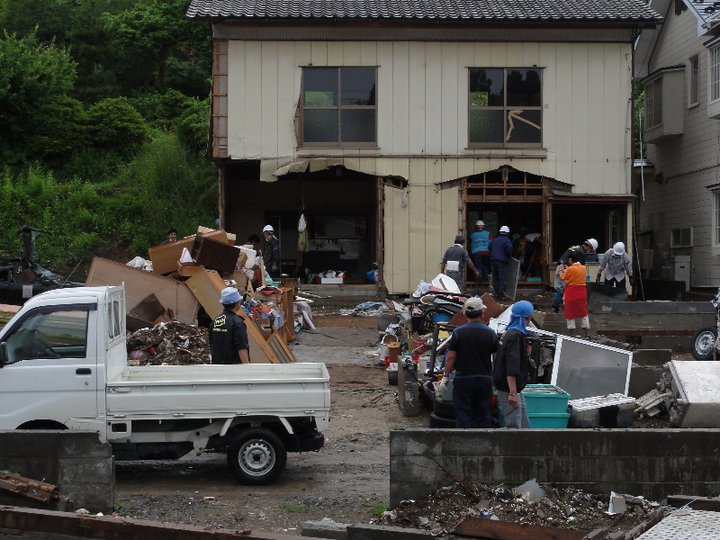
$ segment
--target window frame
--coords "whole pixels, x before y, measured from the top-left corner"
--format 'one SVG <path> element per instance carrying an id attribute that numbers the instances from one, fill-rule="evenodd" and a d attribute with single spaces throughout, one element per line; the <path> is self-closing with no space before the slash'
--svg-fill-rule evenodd
<path id="1" fill-rule="evenodd" d="M 694 231 L 692 225 L 688 227 L 684 227 L 676 228 L 671 229 L 670 234 L 670 245 L 671 249 L 684 248 L 692 248 L 694 241 Z M 676 232 L 678 237 L 683 235 L 683 233 L 688 233 L 689 239 L 687 242 L 677 241 L 676 240 Z"/>
<path id="2" fill-rule="evenodd" d="M 658 127 L 663 124 L 663 109 L 662 105 L 663 95 L 662 88 L 663 84 L 662 75 L 645 83 L 645 129 L 650 129 Z"/>
<path id="3" fill-rule="evenodd" d="M 713 190 L 712 193 L 713 197 L 712 218 L 712 243 L 713 247 L 720 247 L 720 190 Z"/>
<path id="4" fill-rule="evenodd" d="M 301 95 L 299 107 L 300 111 L 299 134 L 298 138 L 300 147 L 307 148 L 360 148 L 378 148 L 378 66 L 301 66 Z M 342 103 L 342 70 L 359 69 L 372 70 L 374 77 L 374 105 L 351 105 Z M 333 70 L 337 70 L 337 103 L 333 105 L 305 105 L 305 74 L 310 70 Z M 305 141 L 305 110 L 337 110 L 337 141 Z M 354 141 L 345 142 L 341 140 L 342 136 L 342 112 L 350 110 L 374 110 L 374 121 L 373 140 L 360 142 Z"/>
<path id="5" fill-rule="evenodd" d="M 543 148 L 544 126 L 544 110 L 543 93 L 544 83 L 543 78 L 544 68 L 536 66 L 515 66 L 511 67 L 499 66 L 494 67 L 482 66 L 472 66 L 467 69 L 467 96 L 468 104 L 467 135 L 468 147 L 472 149 L 495 148 Z M 520 108 L 521 106 L 508 105 L 507 100 L 508 94 L 506 90 L 508 74 L 514 70 L 532 70 L 538 72 L 540 79 L 540 104 L 536 106 L 522 106 L 522 111 L 539 111 L 540 117 L 540 142 L 507 142 L 508 126 L 508 115 L 510 110 Z M 477 70 L 503 70 L 503 105 L 473 106 L 472 101 L 471 83 L 473 72 Z M 499 142 L 480 142 L 471 140 L 471 133 L 472 129 L 471 122 L 473 110 L 503 110 L 503 140 Z"/>
<path id="6" fill-rule="evenodd" d="M 699 57 L 696 53 L 688 59 L 688 103 L 688 108 L 696 107 L 699 103 Z"/>
<path id="7" fill-rule="evenodd" d="M 710 103 L 717 102 L 720 98 L 720 45 L 717 45 L 708 50 L 708 102 Z"/>

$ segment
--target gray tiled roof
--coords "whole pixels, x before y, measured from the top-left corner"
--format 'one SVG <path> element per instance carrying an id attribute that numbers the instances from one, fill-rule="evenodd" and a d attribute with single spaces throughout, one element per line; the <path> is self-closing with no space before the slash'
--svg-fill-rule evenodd
<path id="1" fill-rule="evenodd" d="M 249 19 L 313 20 L 322 19 L 439 20 L 455 20 L 493 22 L 517 22 L 526 23 L 548 21 L 604 22 L 608 23 L 631 22 L 660 22 L 661 17 L 641 0 L 192 0 L 187 12 L 188 18 Z"/>

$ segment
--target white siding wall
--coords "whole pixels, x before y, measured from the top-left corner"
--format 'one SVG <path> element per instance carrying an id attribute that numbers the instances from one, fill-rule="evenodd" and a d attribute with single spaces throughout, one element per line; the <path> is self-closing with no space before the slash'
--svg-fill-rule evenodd
<path id="1" fill-rule="evenodd" d="M 654 230 L 656 246 L 671 255 L 691 254 L 691 285 L 715 287 L 720 283 L 720 248 L 712 246 L 712 195 L 704 186 L 720 182 L 719 153 L 720 121 L 709 119 L 706 112 L 708 97 L 708 50 L 702 45 L 707 38 L 697 36 L 697 20 L 688 10 L 677 16 L 671 10 L 668 14 L 649 68 L 649 73 L 664 67 L 688 64 L 688 59 L 697 53 L 699 60 L 699 105 L 688 109 L 687 72 L 683 94 L 671 97 L 685 113 L 684 134 L 648 146 L 648 157 L 655 165 L 655 174 L 662 173 L 663 184 L 655 183 L 652 178 L 646 178 L 646 201 L 641 203 L 640 230 Z M 694 247 L 690 249 L 669 250 L 671 229 L 693 227 Z"/>
<path id="2" fill-rule="evenodd" d="M 253 42 L 231 41 L 229 48 L 229 154 L 234 159 L 280 159 L 279 163 L 309 155 L 368 155 L 397 156 L 496 157 L 517 167 L 573 184 L 577 193 L 620 194 L 629 192 L 628 163 L 629 140 L 630 48 L 628 44 L 484 43 L 349 42 Z M 300 91 L 301 68 L 308 65 L 319 66 L 365 65 L 378 67 L 378 149 L 321 150 L 296 148 L 293 120 Z M 497 151 L 469 150 L 467 136 L 468 67 L 528 67 L 534 65 L 543 68 L 544 92 L 544 151 Z"/>

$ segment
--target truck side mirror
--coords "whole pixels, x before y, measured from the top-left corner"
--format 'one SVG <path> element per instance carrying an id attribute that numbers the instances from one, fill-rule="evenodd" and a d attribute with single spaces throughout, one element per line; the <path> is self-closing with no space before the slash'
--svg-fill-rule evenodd
<path id="1" fill-rule="evenodd" d="M 0 368 L 4 367 L 7 363 L 8 362 L 7 343 L 6 341 L 2 341 L 4 342 L 0 342 Z"/>

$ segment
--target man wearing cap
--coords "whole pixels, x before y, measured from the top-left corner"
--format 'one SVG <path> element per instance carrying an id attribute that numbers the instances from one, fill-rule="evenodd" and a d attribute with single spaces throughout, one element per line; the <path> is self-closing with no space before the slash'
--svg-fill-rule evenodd
<path id="1" fill-rule="evenodd" d="M 266 225 L 263 229 L 263 233 L 265 244 L 263 251 L 263 261 L 267 270 L 271 277 L 276 278 L 280 276 L 281 265 L 280 254 L 280 244 L 278 239 L 274 234 L 274 229 L 272 225 Z"/>
<path id="2" fill-rule="evenodd" d="M 492 238 L 490 232 L 485 229 L 485 223 L 481 220 L 476 220 L 474 230 L 470 235 L 471 247 L 470 251 L 472 260 L 475 266 L 480 271 L 480 282 L 483 283 L 488 281 L 490 258 L 489 245 Z"/>
<path id="3" fill-rule="evenodd" d="M 455 328 L 448 343 L 448 350 L 445 361 L 443 381 L 447 381 L 451 372 L 456 371 L 453 383 L 453 402 L 457 428 L 492 428 L 492 355 L 497 351 L 497 337 L 495 331 L 481 322 L 482 313 L 486 309 L 481 297 L 476 296 L 466 299 L 462 310 L 469 322 Z"/>
<path id="4" fill-rule="evenodd" d="M 532 304 L 527 301 L 518 301 L 511 306 L 511 312 L 510 321 L 506 330 L 501 339 L 500 350 L 496 356 L 493 365 L 493 381 L 497 390 L 498 406 L 503 416 L 505 427 L 510 428 L 529 428 L 529 423 L 525 401 L 521 393 L 527 384 L 529 375 L 530 367 L 527 342 L 527 327 L 534 309 Z"/>
<path id="5" fill-rule="evenodd" d="M 209 332 L 209 336 L 212 364 L 226 364 L 249 363 L 249 344 L 246 326 L 244 320 L 236 312 L 240 307 L 241 297 L 239 291 L 234 287 L 227 287 L 221 291 L 220 301 L 223 306 L 223 312 L 215 318 Z"/>
<path id="6" fill-rule="evenodd" d="M 603 271 L 605 271 L 605 285 L 621 288 L 626 288 L 626 275 L 629 279 L 632 286 L 633 282 L 632 267 L 631 261 L 626 252 L 625 246 L 623 242 L 616 242 L 612 249 L 607 250 L 600 265 L 596 281 L 600 282 Z"/>
<path id="7" fill-rule="evenodd" d="M 496 299 L 505 299 L 507 267 L 512 254 L 512 243 L 509 237 L 510 230 L 508 226 L 501 226 L 498 236 L 492 239 L 490 243 L 490 263 L 492 270 L 493 287 Z"/>
<path id="8" fill-rule="evenodd" d="M 464 273 L 466 265 L 473 270 L 476 276 L 479 276 L 479 272 L 473 263 L 467 251 L 464 246 L 465 238 L 461 235 L 456 235 L 454 244 L 446 249 L 441 262 L 441 273 L 444 273 L 455 281 L 461 291 L 464 287 Z"/>

